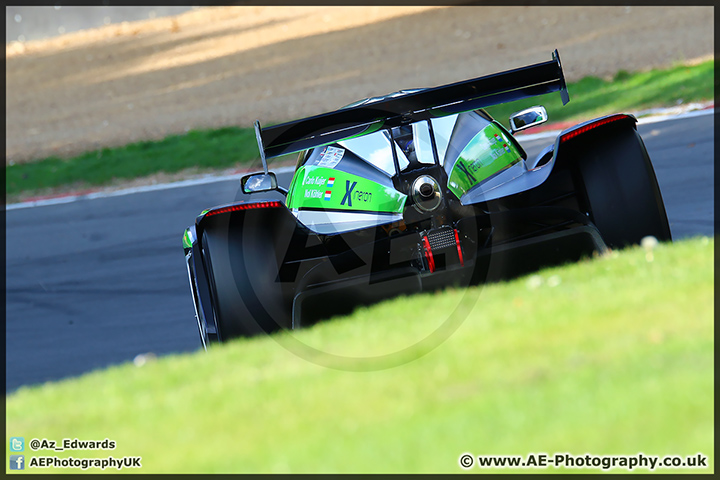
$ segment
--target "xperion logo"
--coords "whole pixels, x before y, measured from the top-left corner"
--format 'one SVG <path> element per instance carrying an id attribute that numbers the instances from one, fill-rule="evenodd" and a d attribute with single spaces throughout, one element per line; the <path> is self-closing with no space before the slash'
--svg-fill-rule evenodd
<path id="1" fill-rule="evenodd" d="M 458 160 L 457 165 L 458 169 L 464 173 L 470 182 L 474 183 L 477 181 L 475 177 L 468 171 L 467 167 L 463 162 L 459 161 Z"/>
<path id="2" fill-rule="evenodd" d="M 351 183 L 351 180 L 346 180 L 346 192 L 340 204 L 344 206 L 346 201 L 349 208 L 353 206 L 352 200 L 354 199 L 358 201 L 367 203 L 372 201 L 372 192 L 362 191 L 358 190 L 354 190 L 358 182 L 356 181 Z"/>
<path id="3" fill-rule="evenodd" d="M 346 180 L 346 192 L 341 202 L 341 205 L 345 205 L 346 200 L 348 204 L 348 206 L 352 207 L 352 197 L 351 197 L 353 190 L 357 184 L 357 182 L 352 182 L 352 185 L 350 181 L 351 180 Z"/>
<path id="4" fill-rule="evenodd" d="M 328 179 L 326 186 L 326 188 L 330 189 L 333 187 L 335 179 L 336 178 L 332 177 Z M 327 201 L 331 199 L 332 192 L 331 190 L 327 190 L 325 191 L 324 200 L 326 200 Z"/>

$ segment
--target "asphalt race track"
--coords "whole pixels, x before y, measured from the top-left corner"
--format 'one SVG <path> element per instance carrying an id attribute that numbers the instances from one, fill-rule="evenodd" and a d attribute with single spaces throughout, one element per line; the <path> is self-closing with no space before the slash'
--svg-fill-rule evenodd
<path id="1" fill-rule="evenodd" d="M 233 180 L 193 186 L 94 199 L 82 199 L 71 203 L 7 210 L 6 392 L 12 391 L 23 385 L 30 385 L 77 375 L 114 364 L 130 361 L 138 354 L 152 352 L 158 355 L 198 350 L 200 346 L 181 245 L 182 232 L 203 209 L 236 199 L 239 181 Z M 652 158 L 665 203 L 674 239 L 697 235 L 714 235 L 713 115 L 702 115 L 639 126 Z M 531 156 L 552 139 L 529 141 L 525 146 Z M 281 175 L 281 182 L 287 184 L 290 175 Z"/>

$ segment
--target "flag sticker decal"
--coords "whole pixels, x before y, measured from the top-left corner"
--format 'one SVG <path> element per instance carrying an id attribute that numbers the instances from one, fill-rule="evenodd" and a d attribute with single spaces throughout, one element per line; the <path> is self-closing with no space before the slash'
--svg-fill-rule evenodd
<path id="1" fill-rule="evenodd" d="M 330 177 L 327 182 L 326 187 L 327 188 L 329 189 L 333 187 L 335 181 L 335 177 Z M 330 190 L 326 190 L 325 192 L 324 199 L 327 201 L 331 199 L 332 191 Z"/>

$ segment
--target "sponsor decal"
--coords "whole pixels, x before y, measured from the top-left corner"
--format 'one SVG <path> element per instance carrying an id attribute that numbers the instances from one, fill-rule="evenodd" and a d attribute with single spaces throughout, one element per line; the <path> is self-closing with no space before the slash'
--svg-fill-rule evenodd
<path id="1" fill-rule="evenodd" d="M 507 144 L 504 144 L 502 148 L 488 150 L 485 157 L 477 158 L 471 161 L 461 159 L 457 162 L 457 166 L 460 171 L 465 174 L 468 180 L 474 184 L 478 181 L 474 174 L 476 174 L 487 167 L 491 165 L 499 158 L 507 153 L 512 153 Z"/>
<path id="2" fill-rule="evenodd" d="M 456 164 L 459 170 L 465 174 L 467 178 L 470 182 L 474 183 L 477 181 L 475 177 L 470 173 L 467 166 L 464 161 L 463 162 L 460 158 Z"/>
<path id="3" fill-rule="evenodd" d="M 322 176 L 309 176 L 305 178 L 304 177 L 302 184 L 303 185 L 320 186 L 325 185 L 328 181 L 326 177 Z"/>
<path id="4" fill-rule="evenodd" d="M 357 182 L 356 181 L 351 183 L 351 181 L 350 180 L 346 180 L 346 191 L 344 196 L 341 202 L 341 205 L 345 205 L 346 200 L 348 206 L 352 207 L 352 196 L 353 190 L 357 184 Z"/>
<path id="5" fill-rule="evenodd" d="M 503 146 L 501 147 L 508 153 L 512 153 L 510 148 L 507 144 L 502 137 L 495 133 L 493 138 L 496 143 Z M 502 154 L 502 152 L 499 153 Z"/>
<path id="6" fill-rule="evenodd" d="M 520 160 L 518 153 L 506 135 L 496 125 L 489 125 L 470 140 L 461 152 L 452 170 L 448 183 L 448 188 L 459 198 L 474 186 L 516 163 Z"/>
<path id="7" fill-rule="evenodd" d="M 321 191 L 315 189 L 311 190 L 307 189 L 309 190 L 305 190 L 304 195 L 305 198 L 322 198 L 323 195 Z"/>
<path id="8" fill-rule="evenodd" d="M 351 183 L 351 180 L 346 180 L 346 191 L 344 196 L 340 204 L 344 206 L 347 201 L 347 206 L 352 207 L 353 205 L 353 200 L 359 202 L 370 203 L 372 200 L 373 193 L 368 191 L 354 190 L 357 185 L 357 181 Z M 326 192 L 326 200 L 328 193 L 330 192 Z"/>
<path id="9" fill-rule="evenodd" d="M 292 189 L 288 196 L 287 206 L 290 210 L 297 209 L 343 210 L 347 211 L 360 210 L 364 212 L 400 213 L 407 197 L 394 189 L 346 172 L 317 167 L 313 165 L 300 167 L 292 183 Z"/>
<path id="10" fill-rule="evenodd" d="M 324 150 L 320 155 L 318 163 L 316 165 L 319 167 L 334 168 L 340 161 L 344 155 L 345 149 L 334 147 L 327 146 Z"/>
<path id="11" fill-rule="evenodd" d="M 355 191 L 353 195 L 353 198 L 357 201 L 364 202 L 366 203 L 371 202 L 372 198 L 372 192 L 360 191 Z"/>
<path id="12" fill-rule="evenodd" d="M 332 190 L 328 190 L 334 185 L 335 177 L 328 178 L 324 176 L 308 176 L 303 179 L 302 185 L 307 187 L 304 193 L 304 198 L 322 198 L 327 201 L 331 200 L 332 194 Z M 327 190 L 322 189 L 323 185 Z"/>

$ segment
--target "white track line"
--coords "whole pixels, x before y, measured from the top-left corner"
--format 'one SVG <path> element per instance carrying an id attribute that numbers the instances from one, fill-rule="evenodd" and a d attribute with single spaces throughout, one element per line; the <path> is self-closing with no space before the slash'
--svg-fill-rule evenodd
<path id="1" fill-rule="evenodd" d="M 233 180 L 238 180 L 248 173 L 239 173 L 228 175 L 207 175 L 200 178 L 186 180 L 168 183 L 150 185 L 121 189 L 110 191 L 98 191 L 86 194 L 78 195 L 71 195 L 53 198 L 10 204 L 6 206 L 6 210 L 12 210 L 61 204 L 70 203 L 80 200 L 85 200 L 128 195 L 132 194 L 170 189 L 214 183 Z M 280 167 L 272 171 L 280 174 L 293 172 L 296 167 Z"/>
<path id="2" fill-rule="evenodd" d="M 238 173 L 230 175 L 209 175 L 199 178 L 167 183 L 128 188 L 111 191 L 103 190 L 81 195 L 71 195 L 53 198 L 30 201 L 6 205 L 6 211 L 28 208 L 70 203 L 80 200 L 86 200 L 127 195 L 146 192 L 200 185 L 233 180 L 238 180 L 247 173 Z M 698 116 L 714 114 L 714 109 L 706 109 L 702 110 L 694 110 L 678 114 L 674 113 L 662 114 L 662 110 L 657 111 L 661 114 L 640 118 L 638 124 L 649 124 Z M 557 136 L 562 130 L 555 130 L 540 133 L 518 136 L 520 141 L 530 141 Z M 288 173 L 294 171 L 294 167 L 281 167 L 273 170 L 277 173 Z M 666 109 L 671 112 L 677 109 Z"/>

